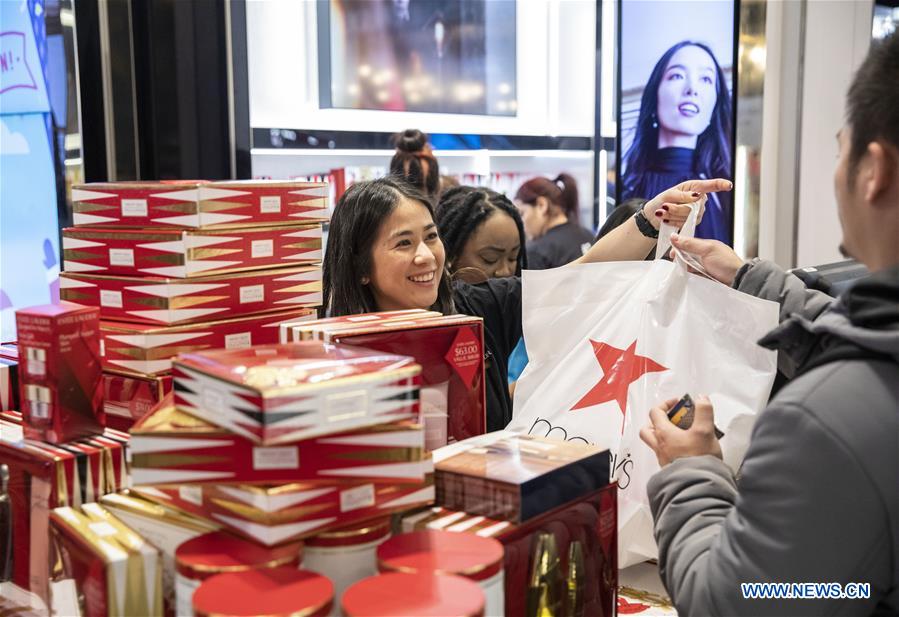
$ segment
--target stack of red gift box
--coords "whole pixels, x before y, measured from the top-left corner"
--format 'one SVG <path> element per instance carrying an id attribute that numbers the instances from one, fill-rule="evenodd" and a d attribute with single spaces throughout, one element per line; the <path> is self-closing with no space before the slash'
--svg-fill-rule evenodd
<path id="1" fill-rule="evenodd" d="M 261 345 L 239 350 L 221 350 L 180 354 L 174 361 L 174 394 L 131 428 L 131 465 L 133 494 L 207 521 L 265 547 L 275 547 L 358 523 L 381 520 L 393 513 L 433 503 L 433 461 L 424 446 L 424 429 L 418 422 L 421 367 L 410 357 L 351 346 L 310 341 L 293 344 Z"/>
<path id="2" fill-rule="evenodd" d="M 171 391 L 171 358 L 181 352 L 225 347 L 233 349 L 277 342 L 279 323 L 313 316 L 313 309 L 321 304 L 322 223 L 327 219 L 327 184 L 259 181 L 210 182 L 179 181 L 91 184 L 73 187 L 74 227 L 63 230 L 62 299 L 100 308 L 105 404 L 110 424 L 125 430 Z"/>

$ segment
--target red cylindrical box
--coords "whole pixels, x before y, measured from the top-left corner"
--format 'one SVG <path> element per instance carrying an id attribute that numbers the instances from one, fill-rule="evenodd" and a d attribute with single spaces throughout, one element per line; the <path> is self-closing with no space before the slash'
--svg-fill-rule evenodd
<path id="1" fill-rule="evenodd" d="M 301 615 L 305 617 L 324 617 L 330 613 L 333 596 L 333 585 L 327 578 L 313 572 L 286 567 L 219 574 L 205 580 L 197 589 L 193 596 L 193 615 L 200 617 L 233 617 L 269 616 L 273 617 Z"/>
<path id="2" fill-rule="evenodd" d="M 213 532 L 199 536 L 181 544 L 175 551 L 176 569 L 176 611 L 178 615 L 192 615 L 191 598 L 201 582 L 217 574 L 240 572 L 289 566 L 297 566 L 301 561 L 302 543 L 294 543 L 268 548 L 223 532 Z"/>
<path id="3" fill-rule="evenodd" d="M 504 585 L 503 566 L 504 550 L 502 544 L 496 540 L 467 533 L 459 533 L 436 530 L 423 530 L 395 536 L 378 547 L 377 552 L 378 566 L 381 572 L 429 572 L 462 576 L 478 583 L 484 591 L 486 602 L 485 610 L 488 615 L 502 614 L 504 610 Z"/>
<path id="4" fill-rule="evenodd" d="M 484 615 L 484 594 L 480 587 L 472 581 L 462 577 L 429 573 L 403 573 L 395 572 L 370 577 L 351 586 L 345 593 L 342 600 L 343 613 L 347 617 L 381 617 L 388 615 L 395 617 L 444 617 L 448 615 L 470 617 L 480 617 Z"/>

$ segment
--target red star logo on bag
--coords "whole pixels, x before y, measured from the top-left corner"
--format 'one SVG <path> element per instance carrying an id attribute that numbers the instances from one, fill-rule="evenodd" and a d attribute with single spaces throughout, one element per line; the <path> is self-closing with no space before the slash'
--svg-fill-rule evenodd
<path id="1" fill-rule="evenodd" d="M 603 371 L 603 377 L 570 409 L 572 411 L 601 404 L 615 399 L 623 415 L 626 408 L 629 385 L 647 373 L 664 371 L 668 369 L 647 357 L 641 356 L 636 353 L 636 339 L 625 351 L 607 344 L 590 339 L 595 356 Z"/>

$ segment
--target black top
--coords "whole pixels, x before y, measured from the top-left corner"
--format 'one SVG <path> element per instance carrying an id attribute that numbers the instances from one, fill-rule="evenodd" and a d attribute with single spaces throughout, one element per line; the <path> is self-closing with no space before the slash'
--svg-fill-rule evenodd
<path id="1" fill-rule="evenodd" d="M 581 257 L 591 245 L 593 240 L 593 233 L 570 221 L 550 229 L 541 237 L 534 240 L 527 245 L 527 257 L 528 269 L 540 270 L 559 267 L 567 264 Z"/>
<path id="2" fill-rule="evenodd" d="M 488 432 L 504 429 L 512 419 L 512 403 L 508 388 L 508 359 L 522 335 L 522 302 L 521 281 L 519 277 L 490 279 L 482 284 L 472 285 L 459 281 L 454 282 L 454 302 L 458 313 L 480 317 L 484 319 L 485 367 L 485 388 Z"/>
<path id="3" fill-rule="evenodd" d="M 688 148 L 670 147 L 657 150 L 655 158 L 650 169 L 638 177 L 634 177 L 626 172 L 622 192 L 622 201 L 633 197 L 650 199 L 683 181 L 695 179 L 705 179 L 706 175 L 694 170 L 694 150 Z M 696 237 L 714 239 L 731 244 L 731 198 L 729 192 L 710 194 L 705 213 L 702 220 L 696 229 Z"/>

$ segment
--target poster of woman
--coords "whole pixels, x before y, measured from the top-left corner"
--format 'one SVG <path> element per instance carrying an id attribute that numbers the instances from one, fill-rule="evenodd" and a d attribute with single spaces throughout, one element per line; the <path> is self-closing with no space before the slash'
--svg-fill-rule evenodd
<path id="1" fill-rule="evenodd" d="M 732 146 L 734 115 L 732 86 L 734 49 L 734 0 L 716 0 L 676 2 L 660 0 L 621 0 L 619 123 L 620 165 L 619 201 L 655 195 L 665 188 L 691 178 L 732 178 L 733 162 Z M 730 193 L 710 196 L 705 216 L 697 229 L 697 236 L 717 239 L 732 245 L 733 205 Z"/>

